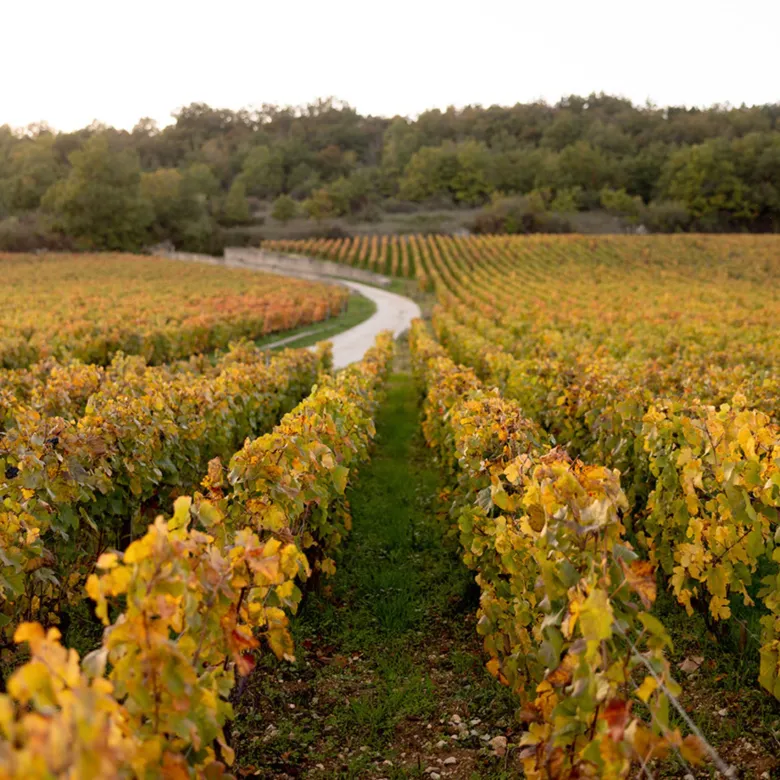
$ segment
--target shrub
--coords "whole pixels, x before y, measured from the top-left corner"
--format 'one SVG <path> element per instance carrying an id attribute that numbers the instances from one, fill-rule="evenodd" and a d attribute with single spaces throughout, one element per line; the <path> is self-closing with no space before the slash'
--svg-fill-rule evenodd
<path id="1" fill-rule="evenodd" d="M 383 202 L 382 206 L 385 213 L 392 214 L 409 214 L 417 212 L 420 208 L 418 204 L 408 201 L 400 200 L 394 197 L 389 197 Z"/>
<path id="2" fill-rule="evenodd" d="M 272 218 L 284 224 L 295 218 L 298 212 L 297 202 L 287 195 L 280 195 L 274 202 L 272 207 L 271 214 Z"/>
<path id="3" fill-rule="evenodd" d="M 642 212 L 644 207 L 642 200 L 639 196 L 631 196 L 623 188 L 619 189 L 603 188 L 600 193 L 600 204 L 608 213 L 619 216 L 625 216 L 638 217 Z"/>
<path id="4" fill-rule="evenodd" d="M 250 214 L 249 205 L 246 194 L 246 187 L 244 181 L 238 176 L 231 186 L 225 201 L 223 213 L 223 220 L 228 225 L 238 225 L 245 224 L 250 221 Z"/>
<path id="5" fill-rule="evenodd" d="M 55 231 L 40 217 L 31 214 L 20 217 L 9 217 L 0 221 L 0 251 L 11 252 L 31 252 L 37 250 L 67 251 L 75 249 L 74 242 L 68 237 Z"/>
<path id="6" fill-rule="evenodd" d="M 647 228 L 652 232 L 665 233 L 683 232 L 691 227 L 692 218 L 684 203 L 677 201 L 668 200 L 651 202 L 645 211 L 644 222 Z"/>
<path id="7" fill-rule="evenodd" d="M 528 198 L 520 196 L 497 199 L 479 212 L 471 226 L 472 233 L 498 233 L 517 234 L 540 233 L 566 233 L 572 231 L 570 222 L 563 215 L 550 212 L 541 207 L 540 198 Z"/>
<path id="8" fill-rule="evenodd" d="M 361 223 L 359 222 L 370 223 L 378 223 L 382 221 L 382 212 L 378 205 L 373 203 L 368 203 L 355 213 L 352 218 L 349 219 L 350 222 Z"/>
<path id="9" fill-rule="evenodd" d="M 582 191 L 581 187 L 570 187 L 572 188 L 559 189 L 556 193 L 549 207 L 550 211 L 560 213 L 571 213 L 579 211 Z"/>

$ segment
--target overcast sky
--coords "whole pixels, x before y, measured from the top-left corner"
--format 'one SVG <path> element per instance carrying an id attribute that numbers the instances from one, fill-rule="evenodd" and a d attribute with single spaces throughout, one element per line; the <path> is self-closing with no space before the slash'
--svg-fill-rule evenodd
<path id="1" fill-rule="evenodd" d="M 233 109 L 265 103 L 302 104 L 327 95 L 345 100 L 364 113 L 414 115 L 428 108 L 471 104 L 512 104 L 542 98 L 554 103 L 563 95 L 606 91 L 643 103 L 649 99 L 660 105 L 780 102 L 780 0 L 656 0 L 640 3 L 629 0 L 396 0 L 386 3 L 369 0 L 88 0 L 0 0 L 0 123 L 21 126 L 44 119 L 58 129 L 73 130 L 95 120 L 130 129 L 141 116 L 150 116 L 165 125 L 176 108 L 196 101 Z"/>

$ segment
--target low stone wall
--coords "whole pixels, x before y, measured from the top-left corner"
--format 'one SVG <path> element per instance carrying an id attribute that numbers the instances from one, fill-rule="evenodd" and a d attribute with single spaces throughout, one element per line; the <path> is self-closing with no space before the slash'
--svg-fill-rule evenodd
<path id="1" fill-rule="evenodd" d="M 172 251 L 158 253 L 168 258 L 190 262 L 198 262 L 240 268 L 249 268 L 285 276 L 318 280 L 327 277 L 347 279 L 385 287 L 390 286 L 391 280 L 388 276 L 330 261 L 320 260 L 298 255 L 288 255 L 252 248 L 225 248 L 223 257 Z"/>
<path id="2" fill-rule="evenodd" d="M 151 255 L 190 262 L 206 263 L 214 265 L 225 265 L 223 257 L 202 254 L 165 250 L 151 250 Z"/>
<path id="3" fill-rule="evenodd" d="M 315 259 L 299 255 L 290 255 L 250 248 L 225 248 L 225 261 L 231 265 L 242 265 L 284 275 L 318 278 L 323 276 L 338 277 L 387 287 L 392 280 L 386 276 L 365 270 L 330 261 Z"/>

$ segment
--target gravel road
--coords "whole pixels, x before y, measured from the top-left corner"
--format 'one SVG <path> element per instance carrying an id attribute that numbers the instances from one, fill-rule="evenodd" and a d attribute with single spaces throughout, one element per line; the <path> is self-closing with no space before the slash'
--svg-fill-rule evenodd
<path id="1" fill-rule="evenodd" d="M 360 360 L 368 349 L 372 346 L 376 337 L 381 331 L 389 330 L 397 335 L 410 327 L 412 320 L 421 316 L 420 308 L 413 300 L 400 295 L 368 285 L 348 280 L 337 280 L 342 284 L 372 300 L 377 305 L 377 311 L 368 319 L 362 323 L 329 339 L 333 344 L 334 369 L 338 369 Z M 332 282 L 336 280 L 323 278 L 322 281 Z"/>
<path id="2" fill-rule="evenodd" d="M 314 268 L 316 261 L 311 261 L 312 268 L 305 273 L 296 273 L 290 269 L 254 266 L 254 270 L 262 272 L 345 286 L 376 302 L 377 310 L 368 320 L 348 330 L 327 339 L 333 343 L 334 368 L 339 369 L 360 360 L 368 349 L 372 346 L 377 335 L 384 330 L 389 330 L 397 335 L 409 328 L 413 319 L 421 316 L 420 307 L 409 298 L 366 284 L 342 278 L 335 278 L 325 271 L 325 264 L 320 264 L 324 272 L 318 273 Z M 210 256 L 186 253 L 161 253 L 168 258 L 188 262 L 204 262 L 212 265 L 218 263 L 231 267 L 252 268 L 253 264 L 244 260 L 240 263 L 230 262 L 226 259 L 219 260 Z M 291 338 L 285 338 L 265 346 L 269 348 L 289 342 L 294 348 L 296 340 L 308 334 L 304 333 Z"/>

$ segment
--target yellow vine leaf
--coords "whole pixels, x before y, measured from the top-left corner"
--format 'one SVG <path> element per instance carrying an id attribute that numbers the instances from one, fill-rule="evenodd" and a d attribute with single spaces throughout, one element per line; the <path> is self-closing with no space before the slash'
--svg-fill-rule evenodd
<path id="1" fill-rule="evenodd" d="M 635 692 L 638 697 L 646 704 L 652 694 L 657 688 L 657 684 L 656 679 L 650 676 L 646 676 L 643 682 Z"/>

